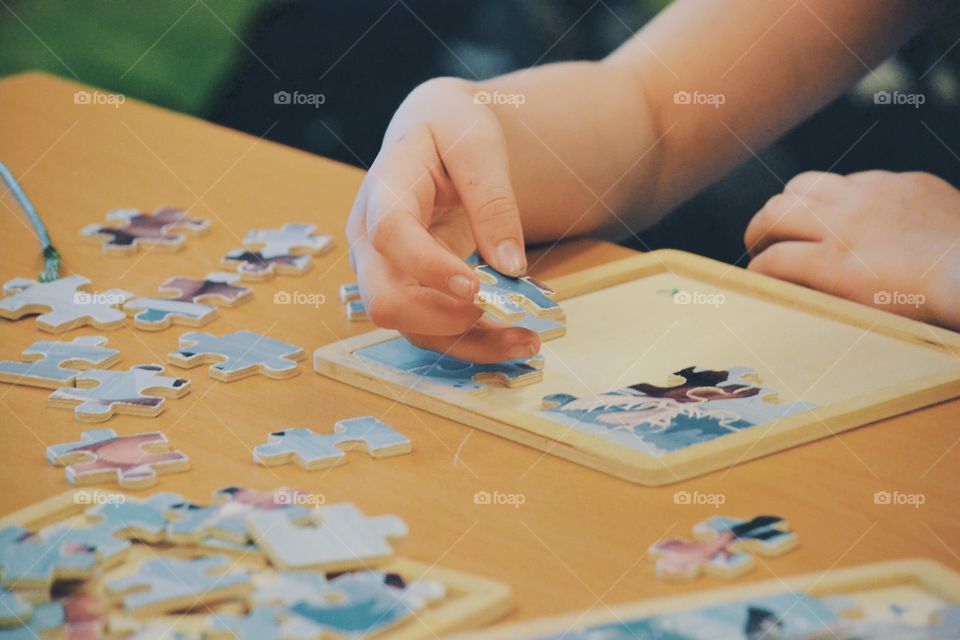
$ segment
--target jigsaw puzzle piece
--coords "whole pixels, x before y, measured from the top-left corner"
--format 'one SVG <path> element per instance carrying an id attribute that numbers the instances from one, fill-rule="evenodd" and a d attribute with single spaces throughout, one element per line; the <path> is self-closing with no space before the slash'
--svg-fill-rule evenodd
<path id="1" fill-rule="evenodd" d="M 350 321 L 368 321 L 369 319 L 365 306 L 361 300 L 352 300 L 347 302 L 345 306 L 347 319 Z"/>
<path id="2" fill-rule="evenodd" d="M 48 591 L 54 580 L 68 580 L 85 578 L 96 568 L 97 560 L 95 549 L 82 545 L 63 543 L 59 540 L 48 540 L 21 527 L 13 525 L 0 529 L 0 566 L 3 586 L 20 591 L 31 589 L 44 590 Z"/>
<path id="3" fill-rule="evenodd" d="M 719 578 L 732 579 L 750 570 L 753 566 L 753 556 L 747 553 L 736 553 L 728 548 L 732 536 L 724 535 L 710 541 L 691 541 L 679 539 L 669 539 L 652 545 L 649 549 L 649 556 L 656 561 L 656 576 L 661 579 L 675 581 L 690 581 L 705 573 Z"/>
<path id="4" fill-rule="evenodd" d="M 159 375 L 165 368 L 157 363 L 133 366 L 128 371 L 92 370 L 79 373 L 75 378 L 76 387 L 62 387 L 49 396 L 48 405 L 60 408 L 74 408 L 76 419 L 87 422 L 100 422 L 108 420 L 116 413 L 153 417 L 160 414 L 165 408 L 165 397 L 180 398 L 190 392 L 190 380 Z"/>
<path id="5" fill-rule="evenodd" d="M 84 484 L 114 481 L 124 488 L 137 489 L 149 487 L 156 483 L 157 475 L 189 470 L 189 458 L 180 451 L 171 451 L 166 437 L 163 433 L 155 432 L 118 437 L 113 429 L 93 429 L 83 433 L 79 442 L 52 445 L 47 448 L 47 459 L 53 465 L 66 467 L 66 479 L 73 484 Z"/>
<path id="6" fill-rule="evenodd" d="M 232 638 L 236 640 L 284 640 L 291 637 L 284 634 L 281 628 L 280 621 L 284 614 L 282 608 L 269 606 L 256 606 L 246 615 L 218 614 L 213 617 L 205 635 L 214 638 Z"/>
<path id="7" fill-rule="evenodd" d="M 302 505 L 299 491 L 283 488 L 267 493 L 239 487 L 224 487 L 215 492 L 215 505 L 204 506 L 182 501 L 169 507 L 167 514 L 169 523 L 167 536 L 169 540 L 176 543 L 197 543 L 211 537 L 238 544 L 245 544 L 249 542 L 245 518 L 249 513 L 265 511 L 281 513 L 291 522 L 306 523 L 310 521 L 310 510 Z"/>
<path id="8" fill-rule="evenodd" d="M 799 542 L 798 536 L 790 530 L 785 520 L 777 516 L 760 515 L 749 520 L 720 516 L 714 516 L 694 526 L 693 534 L 696 539 L 708 541 L 729 533 L 732 537 L 729 547 L 732 551 L 748 552 L 768 557 L 777 557 L 795 548 Z"/>
<path id="9" fill-rule="evenodd" d="M 249 299 L 253 289 L 233 284 L 241 278 L 234 274 L 215 272 L 208 275 L 202 280 L 177 276 L 167 280 L 159 287 L 159 291 L 177 294 L 171 297 L 138 297 L 124 304 L 124 310 L 132 316 L 136 327 L 146 330 L 164 330 L 175 323 L 190 326 L 201 326 L 213 320 L 217 315 L 217 310 L 211 304 L 222 306 L 234 306 Z"/>
<path id="10" fill-rule="evenodd" d="M 107 592 L 120 599 L 124 608 L 136 617 L 145 617 L 203 606 L 246 595 L 253 588 L 248 571 L 225 573 L 229 566 L 228 558 L 221 556 L 210 556 L 184 560 L 165 557 L 148 560 L 142 563 L 135 574 L 112 580 L 105 584 Z"/>
<path id="11" fill-rule="evenodd" d="M 544 359 L 542 355 L 491 364 L 477 364 L 461 360 L 436 352 L 416 347 L 404 338 L 395 338 L 357 350 L 354 354 L 405 375 L 405 382 L 411 389 L 422 385 L 437 384 L 479 395 L 487 392 L 486 383 L 499 384 L 508 387 L 517 387 L 542 381 Z"/>
<path id="12" fill-rule="evenodd" d="M 332 571 L 362 567 L 387 560 L 394 554 L 388 539 L 404 538 L 407 533 L 406 523 L 396 516 L 367 517 L 350 503 L 317 507 L 311 514 L 313 521 L 308 525 L 293 524 L 281 514 L 267 512 L 251 513 L 247 517 L 248 532 L 275 567 L 282 569 L 304 569 Z"/>
<path id="13" fill-rule="evenodd" d="M 43 283 L 25 278 L 16 278 L 7 282 L 4 286 L 5 297 L 0 301 L 0 317 L 16 321 L 26 315 L 38 314 L 36 320 L 38 328 L 51 333 L 61 333 L 80 326 L 89 325 L 101 330 L 112 330 L 122 326 L 126 315 L 118 307 L 131 297 L 131 293 L 120 290 L 111 290 L 101 293 L 88 293 L 90 282 L 87 278 L 74 275 Z"/>
<path id="14" fill-rule="evenodd" d="M 361 292 L 358 284 L 354 283 L 342 284 L 339 289 L 339 299 L 342 304 L 346 304 L 351 301 L 357 301 L 361 299 Z"/>
<path id="15" fill-rule="evenodd" d="M 56 389 L 60 387 L 72 385 L 76 377 L 82 370 L 95 367 L 108 367 L 119 359 L 119 350 L 102 347 L 108 340 L 99 336 L 83 336 L 75 338 L 72 342 L 36 342 L 22 352 L 22 362 L 0 361 L 0 381 L 15 384 Z"/>
<path id="16" fill-rule="evenodd" d="M 25 624 L 7 628 L 0 628 L 0 640 L 37 640 L 41 638 L 48 637 L 56 630 L 62 628 L 66 620 L 64 608 L 58 603 L 48 603 L 34 607 L 33 614 Z"/>
<path id="17" fill-rule="evenodd" d="M 304 571 L 281 571 L 273 573 L 263 573 L 253 578 L 255 588 L 249 598 L 253 606 L 274 605 L 288 607 L 300 602 L 312 604 L 323 604 L 335 598 L 336 593 L 323 573 Z"/>
<path id="18" fill-rule="evenodd" d="M 32 605 L 15 592 L 10 591 L 3 587 L 0 587 L 0 629 L 10 627 L 20 626 L 26 624 L 30 619 L 32 615 L 33 609 Z"/>
<path id="19" fill-rule="evenodd" d="M 552 289 L 530 277 L 512 278 L 498 272 L 488 265 L 480 265 L 473 268 L 480 281 L 480 287 L 477 296 L 477 305 L 503 320 L 513 322 L 521 320 L 525 310 L 539 317 L 563 318 L 562 308 L 551 298 L 556 294 Z"/>
<path id="20" fill-rule="evenodd" d="M 85 512 L 86 517 L 95 523 L 95 528 L 108 533 L 113 537 L 129 538 L 152 543 L 162 542 L 166 536 L 167 523 L 166 512 L 172 506 L 183 502 L 183 497 L 178 494 L 169 492 L 158 492 L 143 500 L 123 496 L 123 500 L 92 507 Z"/>
<path id="21" fill-rule="evenodd" d="M 81 230 L 81 237 L 96 242 L 101 242 L 105 255 L 125 255 L 138 251 L 144 243 L 154 247 L 176 251 L 181 249 L 186 239 L 182 234 L 174 233 L 174 229 L 180 229 L 196 234 L 204 233 L 209 227 L 209 220 L 190 218 L 185 210 L 176 208 L 162 208 L 151 214 L 135 209 L 117 209 L 107 213 L 108 225 L 89 225 Z"/>
<path id="22" fill-rule="evenodd" d="M 529 312 L 524 310 L 522 318 L 516 322 L 505 323 L 501 322 L 499 318 L 489 313 L 485 314 L 490 319 L 501 324 L 525 328 L 537 334 L 542 342 L 562 337 L 566 334 L 566 325 L 564 320 L 545 317 L 539 317 Z"/>
<path id="23" fill-rule="evenodd" d="M 305 274 L 313 264 L 310 255 L 298 255 L 286 254 L 267 256 L 261 252 L 239 249 L 228 252 L 221 260 L 222 264 L 234 266 L 242 279 L 253 281 L 265 281 L 271 279 L 277 274 L 299 276 Z"/>
<path id="24" fill-rule="evenodd" d="M 305 351 L 299 347 L 244 330 L 229 335 L 219 336 L 198 332 L 187 333 L 180 337 L 180 350 L 168 353 L 168 360 L 177 366 L 188 368 L 212 362 L 208 372 L 212 378 L 225 382 L 260 373 L 268 377 L 280 379 L 291 377 L 299 372 L 297 363 L 305 357 Z"/>
<path id="25" fill-rule="evenodd" d="M 304 469 L 313 470 L 332 467 L 346 462 L 345 450 L 362 449 L 375 458 L 398 455 L 411 452 L 411 444 L 409 439 L 384 423 L 368 416 L 336 422 L 333 435 L 318 434 L 307 428 L 294 428 L 271 433 L 267 444 L 257 446 L 252 453 L 254 461 L 265 466 L 274 466 L 295 462 Z"/>
<path id="26" fill-rule="evenodd" d="M 252 294 L 252 289 L 238 284 L 240 277 L 235 274 L 220 272 L 211 272 L 203 280 L 178 276 L 172 277 L 159 286 L 159 291 L 177 294 L 171 299 L 186 302 L 195 302 L 226 307 L 233 307 L 249 300 Z"/>
<path id="27" fill-rule="evenodd" d="M 322 254 L 331 248 L 333 240 L 332 236 L 325 234 L 315 234 L 315 224 L 289 223 L 279 229 L 263 230 L 251 230 L 244 240 L 244 244 L 250 247 L 261 249 L 265 256 L 282 254 L 299 253 Z"/>

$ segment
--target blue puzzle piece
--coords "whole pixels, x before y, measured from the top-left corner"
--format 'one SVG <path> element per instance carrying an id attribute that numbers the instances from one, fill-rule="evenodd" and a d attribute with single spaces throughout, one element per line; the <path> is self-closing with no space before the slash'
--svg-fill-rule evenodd
<path id="1" fill-rule="evenodd" d="M 310 520 L 309 508 L 293 502 L 299 492 L 282 488 L 274 492 L 265 493 L 239 487 L 225 487 L 214 492 L 215 504 L 207 506 L 182 501 L 168 508 L 168 519 L 172 520 L 168 528 L 168 538 L 174 542 L 196 542 L 208 546 L 221 547 L 231 551 L 243 550 L 249 541 L 245 520 L 248 514 L 258 511 L 280 511 L 293 522 L 304 522 Z M 220 542 L 228 543 L 225 547 Z"/>
<path id="2" fill-rule="evenodd" d="M 30 619 L 33 611 L 33 608 L 30 603 L 24 600 L 16 593 L 0 587 L 0 628 L 5 627 L 25 625 Z"/>
<path id="3" fill-rule="evenodd" d="M 180 338 L 180 350 L 168 353 L 168 360 L 178 366 L 189 368 L 206 362 L 215 361 L 208 369 L 210 375 L 216 379 L 227 381 L 258 373 L 277 378 L 283 378 L 295 375 L 298 371 L 297 361 L 305 357 L 302 348 L 249 331 L 243 330 L 227 335 L 217 336 L 201 332 L 185 333 Z"/>
<path id="4" fill-rule="evenodd" d="M 237 640 L 285 640 L 279 622 L 284 611 L 278 607 L 260 606 L 254 608 L 245 616 L 226 614 L 218 614 L 214 616 L 211 625 L 212 635 L 223 634 L 230 634 Z"/>
<path id="5" fill-rule="evenodd" d="M 64 608 L 60 605 L 55 603 L 49 603 L 34 607 L 32 617 L 23 625 L 6 629 L 0 629 L 0 640 L 36 640 L 48 636 L 50 632 L 62 626 L 66 620 Z"/>
<path id="6" fill-rule="evenodd" d="M 506 320 L 520 320 L 525 309 L 538 316 L 562 317 L 562 309 L 552 298 L 553 290 L 529 277 L 513 278 L 503 275 L 488 265 L 480 265 L 474 268 L 480 282 L 480 289 L 478 295 L 478 301 L 485 309 Z"/>
<path id="7" fill-rule="evenodd" d="M 267 467 L 294 461 L 305 469 L 312 470 L 334 466 L 346 462 L 346 455 L 343 449 L 364 448 L 372 457 L 385 457 L 409 452 L 411 448 L 410 439 L 384 423 L 369 416 L 337 421 L 332 435 L 318 434 L 307 428 L 292 428 L 270 434 L 268 443 L 255 447 L 253 454 L 254 461 Z"/>
<path id="8" fill-rule="evenodd" d="M 477 364 L 461 360 L 432 351 L 418 348 L 402 337 L 378 343 L 358 350 L 354 354 L 405 374 L 405 383 L 412 388 L 434 383 L 476 394 L 485 392 L 487 381 L 510 387 L 520 386 L 539 381 L 542 377 L 543 355 L 538 355 L 528 359 L 519 359 L 491 364 Z"/>
<path id="9" fill-rule="evenodd" d="M 120 351 L 103 347 L 107 340 L 99 336 L 82 336 L 76 338 L 71 342 L 58 342 L 44 341 L 36 342 L 22 352 L 23 362 L 0 361 L 0 381 L 16 384 L 49 388 L 58 388 L 72 385 L 82 369 L 91 367 L 108 366 L 118 357 Z"/>
<path id="10" fill-rule="evenodd" d="M 314 572 L 280 571 L 271 577 L 260 578 L 261 582 L 256 583 L 256 587 L 249 600 L 255 605 L 280 605 L 286 607 L 302 602 L 310 604 L 322 604 L 328 602 L 336 593 L 324 573 Z M 267 584 L 262 583 L 264 579 L 270 580 Z M 259 579 L 255 576 L 255 582 Z"/>
<path id="11" fill-rule="evenodd" d="M 94 569 L 97 563 L 95 548 L 62 540 L 57 537 L 45 539 L 21 527 L 14 525 L 0 530 L 0 572 L 2 572 L 2 584 L 6 587 L 22 589 L 39 588 L 49 588 L 55 578 L 62 579 L 71 579 L 85 576 Z"/>

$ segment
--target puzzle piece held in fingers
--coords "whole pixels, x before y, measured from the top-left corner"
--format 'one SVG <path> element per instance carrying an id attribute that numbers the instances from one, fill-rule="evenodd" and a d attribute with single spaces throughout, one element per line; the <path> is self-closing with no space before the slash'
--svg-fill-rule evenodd
<path id="1" fill-rule="evenodd" d="M 133 316 L 134 326 L 145 330 L 162 330 L 175 323 L 190 326 L 201 326 L 213 320 L 217 314 L 216 308 L 209 303 L 225 306 L 233 306 L 250 298 L 253 289 L 233 284 L 240 278 L 235 274 L 218 272 L 209 274 L 203 280 L 180 277 L 173 277 L 164 282 L 159 288 L 161 292 L 167 291 L 177 293 L 176 297 L 137 297 L 124 304 L 124 311 Z"/>
<path id="2" fill-rule="evenodd" d="M 111 290 L 101 293 L 88 292 L 90 281 L 85 277 L 74 275 L 43 283 L 27 278 L 16 278 L 4 284 L 4 297 L 0 302 L 0 317 L 16 321 L 26 315 L 37 314 L 37 328 L 52 333 L 61 333 L 80 326 L 89 325 L 101 330 L 117 329 L 123 325 L 126 315 L 118 307 L 131 297 L 130 293 L 120 290 Z"/>
<path id="3" fill-rule="evenodd" d="M 189 469 L 189 458 L 180 451 L 172 451 L 164 433 L 156 432 L 119 436 L 111 429 L 93 429 L 83 433 L 79 442 L 52 445 L 47 448 L 47 459 L 53 465 L 66 467 L 66 478 L 73 484 L 85 484 L 114 481 L 125 489 L 137 489 L 149 487 L 156 483 L 157 475 L 182 471 Z"/>
<path id="4" fill-rule="evenodd" d="M 108 255 L 124 255 L 138 251 L 145 244 L 173 251 L 181 249 L 186 239 L 184 235 L 174 232 L 175 228 L 197 234 L 204 232 L 209 228 L 209 221 L 200 219 L 190 218 L 184 209 L 168 208 L 160 208 L 152 214 L 134 209 L 117 209 L 109 212 L 106 216 L 108 225 L 90 225 L 81 230 L 81 237 L 102 243 L 104 253 Z"/>
<path id="5" fill-rule="evenodd" d="M 232 334 L 220 336 L 199 332 L 186 333 L 180 337 L 180 350 L 169 353 L 168 360 L 177 366 L 189 368 L 206 363 L 214 363 L 209 368 L 209 373 L 212 378 L 225 382 L 260 373 L 268 377 L 282 379 L 298 374 L 298 362 L 306 356 L 302 348 L 245 330 Z"/>
<path id="6" fill-rule="evenodd" d="M 119 350 L 103 347 L 107 340 L 99 336 L 82 336 L 76 338 L 71 342 L 52 342 L 46 341 L 36 342 L 22 352 L 22 362 L 0 361 L 0 381 L 15 384 L 56 389 L 61 387 L 73 385 L 76 377 L 85 369 L 111 366 L 119 357 Z"/>
<path id="7" fill-rule="evenodd" d="M 547 317 L 557 319 L 563 319 L 563 310 L 552 298 L 556 293 L 547 286 L 529 277 L 513 278 L 501 274 L 488 265 L 478 265 L 474 269 L 480 281 L 480 288 L 475 301 L 482 308 L 504 321 L 513 322 L 522 320 L 525 309 L 538 317 Z"/>
<path id="8" fill-rule="evenodd" d="M 375 458 L 398 455 L 411 452 L 411 444 L 408 438 L 384 423 L 369 416 L 337 421 L 332 435 L 318 434 L 309 429 L 303 428 L 288 429 L 270 434 L 268 443 L 256 447 L 253 452 L 254 461 L 265 466 L 273 466 L 295 462 L 304 469 L 313 470 L 331 467 L 346 462 L 345 450 L 362 449 Z"/>
<path id="9" fill-rule="evenodd" d="M 127 371 L 101 370 L 84 371 L 75 376 L 75 387 L 64 387 L 56 390 L 49 396 L 48 405 L 63 408 L 74 408 L 76 419 L 87 422 L 100 422 L 108 420 L 116 413 L 153 417 L 160 414 L 165 407 L 165 397 L 180 398 L 190 391 L 190 380 L 159 375 L 165 368 L 157 363 L 133 366 Z"/>

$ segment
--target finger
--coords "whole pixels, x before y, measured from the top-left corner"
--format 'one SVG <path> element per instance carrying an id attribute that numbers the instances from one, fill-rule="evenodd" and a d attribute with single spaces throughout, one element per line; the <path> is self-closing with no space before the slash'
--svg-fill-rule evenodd
<path id="1" fill-rule="evenodd" d="M 745 246 L 751 256 L 756 256 L 775 243 L 790 240 L 817 241 L 822 239 L 823 224 L 818 220 L 812 208 L 820 203 L 808 202 L 805 198 L 789 193 L 782 193 L 771 198 L 749 223 L 744 235 Z"/>
<path id="2" fill-rule="evenodd" d="M 751 260 L 748 266 L 748 270 L 812 288 L 826 290 L 818 276 L 825 269 L 829 269 L 829 262 L 823 243 L 792 241 L 773 244 Z"/>
<path id="3" fill-rule="evenodd" d="M 459 123 L 457 127 L 437 128 L 437 142 L 446 170 L 455 186 L 469 218 L 478 249 L 486 262 L 502 273 L 512 276 L 524 275 L 527 267 L 520 214 L 510 179 L 507 146 L 501 130 L 494 122 L 483 119 Z"/>
<path id="4" fill-rule="evenodd" d="M 366 232 L 376 250 L 397 269 L 407 274 L 419 283 L 455 297 L 463 301 L 472 301 L 479 287 L 479 283 L 473 271 L 461 260 L 436 240 L 428 230 L 437 191 L 435 181 L 441 179 L 435 173 L 429 162 L 440 163 L 431 138 L 428 142 L 414 139 L 416 134 L 412 134 L 399 142 L 376 162 L 368 179 L 368 194 L 366 200 Z"/>
<path id="5" fill-rule="evenodd" d="M 464 334 L 457 336 L 439 336 L 404 334 L 412 343 L 421 348 L 428 349 L 459 359 L 482 364 L 493 363 L 534 356 L 540 350 L 540 342 L 538 336 L 529 330 L 518 327 L 477 326 Z"/>

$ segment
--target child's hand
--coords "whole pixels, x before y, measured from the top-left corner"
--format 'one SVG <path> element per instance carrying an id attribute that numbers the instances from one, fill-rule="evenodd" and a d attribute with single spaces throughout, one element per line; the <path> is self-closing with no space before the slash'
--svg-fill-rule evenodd
<path id="1" fill-rule="evenodd" d="M 540 344 L 536 334 L 522 328 L 505 328 L 481 319 L 482 313 L 473 303 L 479 281 L 464 260 L 476 248 L 487 263 L 506 275 L 522 275 L 526 269 L 523 235 L 517 204 L 510 181 L 506 141 L 494 111 L 474 99 L 475 84 L 447 78 L 428 81 L 411 93 L 396 113 L 386 133 L 383 147 L 359 190 L 346 228 L 351 247 L 351 262 L 357 274 L 367 312 L 376 325 L 399 330 L 416 345 L 477 362 L 493 362 L 536 354 Z"/>
<path id="2" fill-rule="evenodd" d="M 960 330 L 960 191 L 931 174 L 872 171 L 842 176 L 830 173 L 809 172 L 799 175 L 788 183 L 784 192 L 772 198 L 749 224 L 744 240 L 752 258 L 749 269 L 928 322 Z"/>

